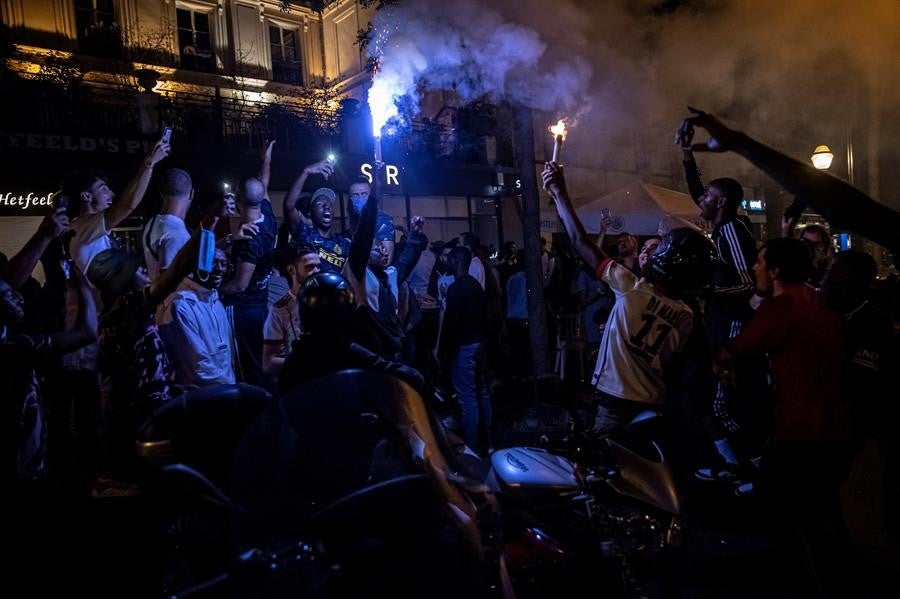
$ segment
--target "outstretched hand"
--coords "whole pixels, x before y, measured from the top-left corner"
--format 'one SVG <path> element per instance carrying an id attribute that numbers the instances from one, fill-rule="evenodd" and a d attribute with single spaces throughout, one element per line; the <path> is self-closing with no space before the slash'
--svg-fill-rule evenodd
<path id="1" fill-rule="evenodd" d="M 308 166 L 304 169 L 307 174 L 321 174 L 327 179 L 333 174 L 334 168 L 330 162 L 326 160 L 322 160 Z"/>
<path id="2" fill-rule="evenodd" d="M 683 150 L 689 152 L 691 150 L 694 134 L 694 127 L 692 121 L 688 118 L 683 120 L 675 134 L 675 143 Z"/>
<path id="3" fill-rule="evenodd" d="M 70 225 L 67 213 L 66 208 L 60 207 L 44 218 L 39 226 L 39 231 L 49 239 L 54 239 L 60 236 L 69 230 Z"/>
<path id="4" fill-rule="evenodd" d="M 252 223 L 241 224 L 237 232 L 233 234 L 233 239 L 237 241 L 247 240 L 253 238 L 259 231 L 259 227 Z"/>
<path id="5" fill-rule="evenodd" d="M 555 162 L 546 162 L 542 175 L 543 188 L 552 193 L 558 193 L 565 190 L 566 184 L 562 166 Z"/>
<path id="6" fill-rule="evenodd" d="M 704 129 L 709 133 L 709 138 L 706 143 L 692 144 L 686 147 L 682 144 L 682 149 L 689 149 L 695 152 L 722 152 L 734 150 L 741 134 L 729 128 L 714 116 L 695 108 L 688 106 L 692 114 L 684 120 L 679 132 L 697 127 Z M 693 135 L 691 132 L 691 140 Z"/>
<path id="7" fill-rule="evenodd" d="M 148 153 L 145 159 L 145 163 L 150 166 L 154 166 L 171 152 L 171 147 L 169 143 L 160 139 Z"/>

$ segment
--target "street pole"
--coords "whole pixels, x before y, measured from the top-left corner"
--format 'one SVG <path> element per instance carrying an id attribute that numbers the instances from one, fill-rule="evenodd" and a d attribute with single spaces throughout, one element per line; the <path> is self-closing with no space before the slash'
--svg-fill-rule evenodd
<path id="1" fill-rule="evenodd" d="M 530 348 L 532 359 L 532 371 L 535 379 L 544 375 L 548 366 L 548 339 L 541 259 L 540 234 L 540 193 L 536 174 L 534 144 L 533 113 L 531 109 L 523 106 L 515 106 L 514 111 L 516 157 L 521 179 L 523 244 L 525 254 Z"/>

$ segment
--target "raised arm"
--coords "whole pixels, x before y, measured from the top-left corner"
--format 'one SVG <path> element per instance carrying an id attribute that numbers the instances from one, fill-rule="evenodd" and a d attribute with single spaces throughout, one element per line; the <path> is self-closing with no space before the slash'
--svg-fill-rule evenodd
<path id="1" fill-rule="evenodd" d="M 120 195 L 104 213 L 104 218 L 107 230 L 114 228 L 129 216 L 139 205 L 145 194 L 151 179 L 154 166 L 161 160 L 167 156 L 170 150 L 169 144 L 160 140 L 146 156 L 138 171 Z"/>
<path id="2" fill-rule="evenodd" d="M 782 216 L 781 231 L 782 237 L 789 238 L 793 236 L 800 217 L 807 204 L 807 203 L 796 196 L 789 207 L 785 209 Z"/>
<path id="3" fill-rule="evenodd" d="M 608 257 L 600 248 L 591 241 L 582 223 L 578 218 L 568 193 L 562 167 L 552 162 L 547 162 L 542 175 L 543 185 L 552 195 L 561 220 L 575 250 L 592 272 L 596 272 L 601 262 Z"/>
<path id="4" fill-rule="evenodd" d="M 676 143 L 682 148 L 682 162 L 689 191 L 691 197 L 697 204 L 704 191 L 704 187 L 699 169 L 697 165 L 691 148 L 694 132 L 693 125 L 689 119 L 685 119 L 679 128 L 676 133 Z"/>
<path id="5" fill-rule="evenodd" d="M 333 166 L 326 160 L 325 160 L 306 166 L 301 174 L 295 181 L 285 196 L 283 203 L 283 213 L 285 218 L 290 224 L 292 230 L 296 231 L 300 224 L 302 216 L 296 206 L 306 181 L 311 174 L 321 174 L 327 179 L 333 172 Z"/>
<path id="6" fill-rule="evenodd" d="M 417 263 L 422 252 L 427 246 L 428 240 L 424 233 L 425 218 L 421 216 L 413 216 L 411 223 L 411 231 L 407 238 L 402 251 L 395 261 L 394 265 L 397 270 L 398 282 L 402 283 L 410 276 Z"/>
<path id="7" fill-rule="evenodd" d="M 900 253 L 900 214 L 871 198 L 851 185 L 764 145 L 748 136 L 727 127 L 714 117 L 696 109 L 691 109 L 693 116 L 689 117 L 693 124 L 707 130 L 710 136 L 705 144 L 694 144 L 693 151 L 734 151 L 762 170 L 789 192 L 804 199 L 818 213 L 827 219 L 833 225 L 856 232 L 896 253 Z"/>
<path id="8" fill-rule="evenodd" d="M 18 289 L 28 280 L 41 257 L 51 242 L 67 231 L 69 227 L 69 221 L 65 208 L 57 208 L 55 212 L 45 217 L 36 232 L 26 243 L 19 252 L 10 258 L 2 275 L 14 289 Z"/>
<path id="9" fill-rule="evenodd" d="M 363 281 L 375 235 L 377 215 L 377 196 L 373 188 L 364 206 L 350 245 L 348 263 L 351 275 L 358 281 Z"/>
<path id="10" fill-rule="evenodd" d="M 266 192 L 266 197 L 268 197 L 268 191 L 271 172 L 271 166 L 272 150 L 275 143 L 275 140 L 265 142 L 267 143 L 262 155 L 262 162 L 259 174 L 259 178 Z"/>
<path id="11" fill-rule="evenodd" d="M 248 287 L 257 264 L 241 260 L 237 262 L 234 276 L 229 280 L 223 284 L 220 291 L 222 295 L 230 295 L 242 292 Z"/>

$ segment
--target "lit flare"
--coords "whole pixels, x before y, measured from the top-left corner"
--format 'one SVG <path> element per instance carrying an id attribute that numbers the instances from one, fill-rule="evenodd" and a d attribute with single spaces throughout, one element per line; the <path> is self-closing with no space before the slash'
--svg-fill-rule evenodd
<path id="1" fill-rule="evenodd" d="M 562 145 L 567 133 L 566 128 L 565 121 L 561 119 L 554 126 L 547 127 L 554 138 L 554 145 L 552 161 L 554 162 L 558 162 L 561 152 Z"/>

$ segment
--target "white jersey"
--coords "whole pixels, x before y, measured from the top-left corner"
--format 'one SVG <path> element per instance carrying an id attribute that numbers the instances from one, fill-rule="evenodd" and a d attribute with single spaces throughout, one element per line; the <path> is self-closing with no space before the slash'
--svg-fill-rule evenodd
<path id="1" fill-rule="evenodd" d="M 663 368 L 673 355 L 682 350 L 692 328 L 692 311 L 685 303 L 660 294 L 650 282 L 638 276 L 608 258 L 599 265 L 597 277 L 609 285 L 615 294 L 616 300 L 602 337 L 598 360 L 591 383 L 600 391 L 622 399 L 657 404 L 664 402 L 666 389 L 663 380 Z"/>

